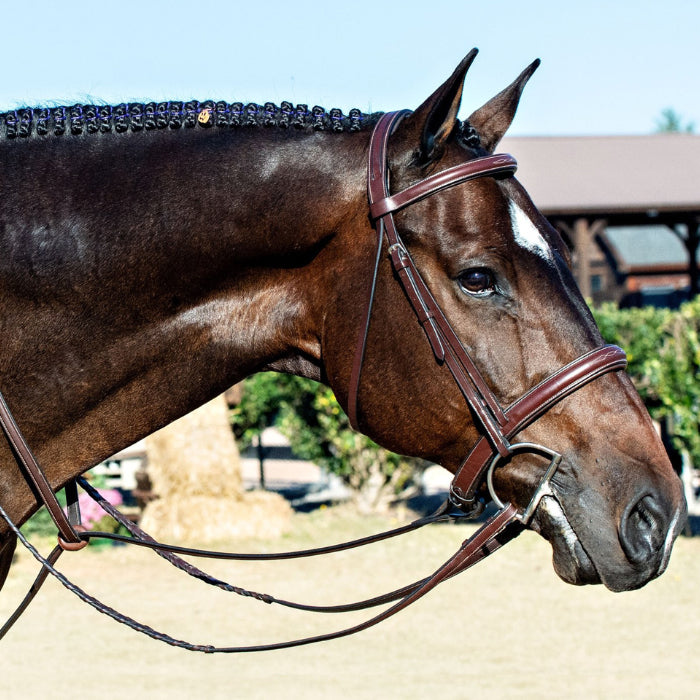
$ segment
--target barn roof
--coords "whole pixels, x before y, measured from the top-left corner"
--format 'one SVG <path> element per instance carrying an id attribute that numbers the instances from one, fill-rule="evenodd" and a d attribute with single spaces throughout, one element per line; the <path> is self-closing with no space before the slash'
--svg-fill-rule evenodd
<path id="1" fill-rule="evenodd" d="M 626 213 L 647 213 L 700 212 L 700 135 L 680 133 L 663 133 L 635 136 L 531 137 L 505 137 L 497 151 L 512 153 L 519 161 L 517 177 L 527 189 L 536 205 L 547 215 L 578 215 Z"/>
<path id="2" fill-rule="evenodd" d="M 667 226 L 631 226 L 607 227 L 604 234 L 608 245 L 611 249 L 618 263 L 630 269 L 654 266 L 660 267 L 669 266 L 687 266 L 688 253 L 680 238 Z"/>

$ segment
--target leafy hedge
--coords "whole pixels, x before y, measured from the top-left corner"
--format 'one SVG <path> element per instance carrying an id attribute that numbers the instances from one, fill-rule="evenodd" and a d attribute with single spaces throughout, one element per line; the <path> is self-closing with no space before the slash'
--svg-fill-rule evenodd
<path id="1" fill-rule="evenodd" d="M 696 298 L 675 310 L 648 307 L 629 309 L 618 309 L 612 304 L 605 304 L 592 311 L 606 341 L 621 345 L 628 354 L 630 375 L 652 416 L 658 419 L 669 418 L 676 448 L 688 450 L 695 465 L 700 465 L 700 298 Z"/>

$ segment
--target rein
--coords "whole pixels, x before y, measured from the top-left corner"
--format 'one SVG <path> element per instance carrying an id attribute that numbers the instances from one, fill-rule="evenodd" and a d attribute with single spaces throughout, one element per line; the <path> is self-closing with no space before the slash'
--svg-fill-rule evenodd
<path id="1" fill-rule="evenodd" d="M 475 178 L 511 176 L 518 165 L 511 155 L 497 155 L 474 159 L 429 177 L 393 195 L 389 193 L 387 150 L 389 137 L 407 111 L 385 114 L 377 123 L 370 144 L 368 174 L 368 195 L 371 215 L 377 234 L 377 251 L 365 317 L 356 348 L 349 386 L 348 414 L 353 427 L 359 427 L 359 390 L 378 272 L 386 240 L 391 264 L 425 333 L 438 363 L 447 365 L 468 405 L 477 417 L 484 435 L 478 440 L 454 477 L 447 502 L 433 515 L 389 531 L 341 544 L 307 550 L 261 555 L 216 552 L 160 544 L 117 511 L 82 477 L 67 483 L 68 513 L 63 511 L 43 471 L 24 438 L 0 392 L 0 424 L 16 460 L 38 500 L 46 506 L 58 530 L 58 546 L 45 558 L 27 540 L 1 506 L 0 516 L 41 565 L 40 573 L 19 607 L 0 630 L 1 639 L 21 615 L 50 574 L 74 594 L 100 612 L 148 636 L 180 648 L 207 653 L 232 653 L 282 649 L 343 637 L 374 626 L 416 601 L 442 582 L 466 570 L 518 535 L 528 524 L 543 496 L 556 497 L 550 482 L 563 457 L 548 447 L 530 443 L 511 443 L 512 439 L 557 402 L 605 373 L 625 368 L 626 354 L 615 346 L 603 346 L 581 356 L 534 387 L 509 407 L 502 407 L 462 344 L 424 282 L 394 224 L 393 213 L 442 190 Z M 264 645 L 215 647 L 178 640 L 114 610 L 69 581 L 54 565 L 63 551 L 81 550 L 93 538 L 111 539 L 150 549 L 189 575 L 221 589 L 263 602 L 312 612 L 335 613 L 363 610 L 390 603 L 389 607 L 358 625 L 325 634 Z M 433 523 L 470 518 L 484 506 L 477 496 L 484 483 L 498 509 L 451 557 L 430 576 L 383 595 L 358 602 L 331 606 L 306 605 L 241 588 L 211 576 L 178 555 L 220 559 L 265 560 L 307 557 L 354 548 L 393 537 Z M 524 452 L 546 456 L 551 461 L 528 505 L 521 513 L 514 505 L 501 502 L 493 488 L 493 472 L 514 454 Z M 130 532 L 130 537 L 86 530 L 80 523 L 77 483 L 112 517 Z"/>

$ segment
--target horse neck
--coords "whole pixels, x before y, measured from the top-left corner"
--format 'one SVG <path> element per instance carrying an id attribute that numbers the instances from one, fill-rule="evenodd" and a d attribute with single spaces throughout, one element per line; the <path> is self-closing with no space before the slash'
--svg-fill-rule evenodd
<path id="1" fill-rule="evenodd" d="M 0 386 L 28 439 L 55 485 L 192 409 L 250 373 L 267 366 L 320 377 L 319 309 L 318 261 L 338 238 L 338 231 L 360 216 L 366 220 L 363 164 L 367 135 L 284 134 L 278 131 L 251 130 L 237 133 L 164 133 L 110 137 L 83 149 L 58 140 L 13 151 L 0 184 L 7 256 L 0 270 L 0 327 L 10 340 L 0 354 Z M 13 186 L 19 176 L 13 170 L 38 173 L 34 191 Z M 11 457 L 2 445 L 0 463 L 11 464 Z M 0 483 L 6 493 L 15 485 Z"/>

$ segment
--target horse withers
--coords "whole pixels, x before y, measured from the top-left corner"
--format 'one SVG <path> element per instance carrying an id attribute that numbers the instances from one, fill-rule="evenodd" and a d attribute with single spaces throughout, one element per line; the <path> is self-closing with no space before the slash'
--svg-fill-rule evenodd
<path id="1" fill-rule="evenodd" d="M 368 211 L 366 180 L 370 136 L 381 116 L 302 106 L 171 102 L 163 103 L 23 109 L 4 114 L 0 123 L 0 328 L 0 389 L 55 489 L 112 454 L 198 406 L 249 374 L 268 369 L 305 376 L 328 383 L 364 433 L 391 450 L 431 460 L 456 473 L 484 432 L 484 418 L 464 396 L 430 336 L 430 318 L 418 322 L 409 296 L 398 284 L 386 241 L 380 250 L 375 281 L 371 283 L 377 240 Z M 408 256 L 498 405 L 512 406 L 543 380 L 599 347 L 603 342 L 571 275 L 568 250 L 512 175 L 512 168 L 431 193 L 392 213 Z M 594 380 L 552 406 L 516 434 L 517 441 L 547 445 L 562 456 L 548 493 L 539 502 L 528 524 L 552 543 L 556 573 L 571 584 L 603 583 L 612 590 L 636 589 L 663 572 L 686 512 L 681 487 L 643 405 L 626 374 L 616 370 Z M 436 93 L 394 127 L 386 146 L 389 193 L 402 191 L 445 171 L 492 154 L 513 119 L 524 86 L 538 62 L 461 124 L 457 119 L 465 75 L 476 53 L 472 51 Z M 526 510 L 548 464 L 536 453 L 515 453 L 491 474 L 497 497 Z M 22 523 L 37 509 L 37 499 L 5 444 L 0 445 L 0 502 L 14 520 Z M 14 534 L 2 529 L 0 579 L 7 574 L 15 544 Z M 360 373 L 353 370 L 364 328 Z"/>

